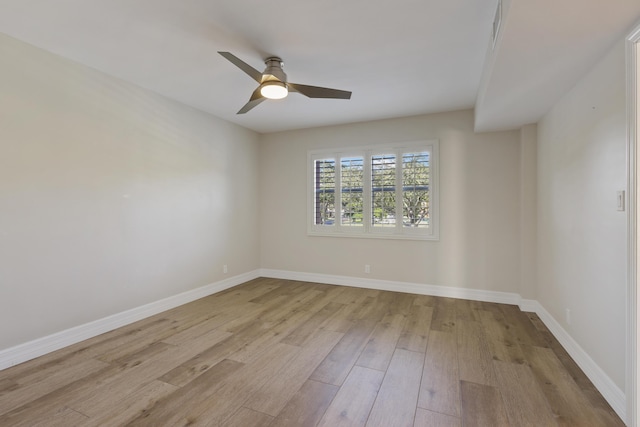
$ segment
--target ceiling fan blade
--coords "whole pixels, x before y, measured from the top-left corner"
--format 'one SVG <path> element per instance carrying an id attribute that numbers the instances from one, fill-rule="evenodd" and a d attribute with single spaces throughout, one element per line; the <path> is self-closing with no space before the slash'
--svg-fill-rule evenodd
<path id="1" fill-rule="evenodd" d="M 259 83 L 261 83 L 262 73 L 229 52 L 224 52 L 218 51 L 219 54 L 228 60 L 239 68 L 252 78 Z"/>
<path id="2" fill-rule="evenodd" d="M 252 95 L 250 99 L 237 113 L 238 114 L 244 114 L 246 113 L 258 105 L 263 101 L 267 99 L 261 95 L 260 91 L 260 87 L 258 87 L 252 94 Z"/>
<path id="3" fill-rule="evenodd" d="M 296 91 L 310 98 L 320 98 L 343 99 L 350 99 L 352 92 L 348 91 L 334 89 L 314 86 L 304 85 L 292 83 L 287 83 L 290 90 Z"/>

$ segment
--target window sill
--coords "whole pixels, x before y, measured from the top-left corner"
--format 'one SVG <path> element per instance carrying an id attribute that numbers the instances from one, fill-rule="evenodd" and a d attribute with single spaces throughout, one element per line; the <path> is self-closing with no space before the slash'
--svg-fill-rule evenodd
<path id="1" fill-rule="evenodd" d="M 439 236 L 416 234 L 402 234 L 380 233 L 344 233 L 316 232 L 310 231 L 306 234 L 311 237 L 353 238 L 370 239 L 397 240 L 408 240 L 431 241 L 440 241 Z"/>

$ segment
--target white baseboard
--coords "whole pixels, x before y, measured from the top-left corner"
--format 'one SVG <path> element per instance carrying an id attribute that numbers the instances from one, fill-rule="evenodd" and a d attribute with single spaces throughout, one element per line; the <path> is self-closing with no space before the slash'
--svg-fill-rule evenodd
<path id="1" fill-rule="evenodd" d="M 522 311 L 535 312 L 576 362 L 615 411 L 622 419 L 626 420 L 626 399 L 624 393 L 545 309 L 538 301 L 522 299 L 518 294 L 512 293 L 461 288 L 361 278 L 357 277 L 319 274 L 267 269 L 259 269 L 211 284 L 69 329 L 0 351 L 0 370 L 32 359 L 145 318 L 238 285 L 258 277 L 265 277 L 321 283 L 400 292 L 518 305 Z"/>
<path id="2" fill-rule="evenodd" d="M 521 299 L 518 305 L 522 312 L 532 312 L 537 314 L 537 310 L 539 309 L 540 305 L 538 301 L 536 300 L 525 299 Z"/>
<path id="3" fill-rule="evenodd" d="M 421 284 L 406 282 L 389 281 L 356 277 L 297 272 L 281 270 L 261 269 L 259 274 L 263 277 L 313 282 L 381 290 L 454 298 L 473 300 L 517 305 L 521 300 L 519 294 L 503 292 L 451 287 Z"/>
<path id="4" fill-rule="evenodd" d="M 176 295 L 84 324 L 0 351 L 0 370 L 7 368 L 90 338 L 162 312 L 207 296 L 238 285 L 259 277 L 259 271 L 255 270 L 250 272 L 239 275 Z"/>
<path id="5" fill-rule="evenodd" d="M 622 420 L 626 420 L 626 401 L 625 394 L 546 310 L 538 301 L 521 298 L 520 294 L 430 285 L 369 279 L 355 277 L 318 274 L 265 269 L 260 269 L 260 276 L 266 277 L 331 284 L 400 292 L 457 298 L 473 300 L 518 305 L 522 311 L 536 313 L 551 332 L 576 362 Z"/>

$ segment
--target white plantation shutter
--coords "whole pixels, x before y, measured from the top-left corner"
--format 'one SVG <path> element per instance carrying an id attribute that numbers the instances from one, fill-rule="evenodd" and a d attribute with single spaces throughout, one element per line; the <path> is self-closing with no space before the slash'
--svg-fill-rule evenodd
<path id="1" fill-rule="evenodd" d="M 437 175 L 438 141 L 425 141 L 401 145 L 349 148 L 339 152 L 323 151 L 309 151 L 310 167 L 309 184 L 311 189 L 309 201 L 310 211 L 309 234 L 313 235 L 438 240 L 438 200 Z"/>
<path id="2" fill-rule="evenodd" d="M 429 152 L 423 151 L 424 152 L 404 153 L 402 157 L 402 222 L 404 227 L 412 227 L 427 228 L 429 224 L 429 179 L 430 171 Z"/>
<path id="3" fill-rule="evenodd" d="M 340 161 L 341 166 L 340 185 L 341 226 L 358 227 L 363 227 L 363 210 L 364 206 L 363 193 L 364 171 L 364 159 L 361 155 L 360 157 L 343 157 Z"/>
<path id="4" fill-rule="evenodd" d="M 318 225 L 331 225 L 335 220 L 335 159 L 320 159 L 314 161 L 314 223 Z"/>
<path id="5" fill-rule="evenodd" d="M 381 154 L 371 156 L 371 170 L 372 176 L 371 181 L 372 203 L 372 227 L 387 228 L 396 226 L 396 154 Z"/>

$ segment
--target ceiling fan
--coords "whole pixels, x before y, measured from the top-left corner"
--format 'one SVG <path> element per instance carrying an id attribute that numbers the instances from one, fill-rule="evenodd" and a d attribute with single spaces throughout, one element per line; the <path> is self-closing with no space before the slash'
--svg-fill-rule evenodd
<path id="1" fill-rule="evenodd" d="M 280 99 L 286 97 L 289 92 L 297 92 L 311 98 L 351 99 L 351 91 L 346 91 L 328 88 L 291 83 L 287 81 L 287 77 L 283 70 L 283 63 L 281 59 L 277 57 L 270 57 L 265 60 L 266 69 L 262 73 L 229 52 L 217 52 L 243 71 L 260 84 L 252 94 L 249 100 L 236 114 L 243 114 L 249 111 L 266 99 Z"/>

